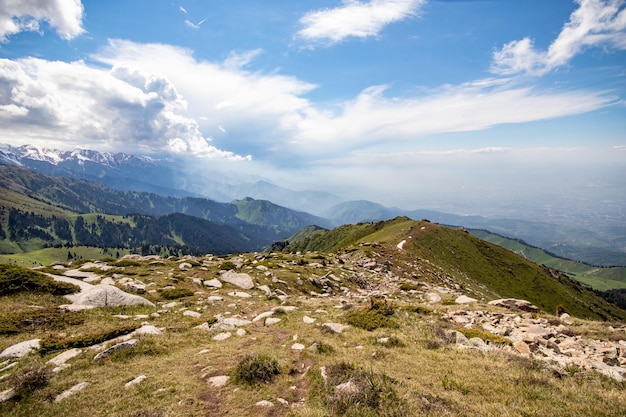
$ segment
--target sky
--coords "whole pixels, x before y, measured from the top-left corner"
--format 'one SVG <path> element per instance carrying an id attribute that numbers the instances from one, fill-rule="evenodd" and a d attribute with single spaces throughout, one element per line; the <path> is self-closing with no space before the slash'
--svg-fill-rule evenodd
<path id="1" fill-rule="evenodd" d="M 173 158 L 199 169 L 257 175 L 285 188 L 329 191 L 350 199 L 365 199 L 403 208 L 430 208 L 483 215 L 504 207 L 543 207 L 603 212 L 626 216 L 626 0 L 177 0 L 0 0 L 0 143 L 67 149 L 81 148 Z"/>

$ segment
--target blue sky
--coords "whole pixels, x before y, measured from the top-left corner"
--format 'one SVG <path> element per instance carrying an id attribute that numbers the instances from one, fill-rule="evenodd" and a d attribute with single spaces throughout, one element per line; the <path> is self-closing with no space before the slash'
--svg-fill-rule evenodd
<path id="1" fill-rule="evenodd" d="M 0 142 L 64 149 L 83 148 L 178 158 L 195 167 L 256 175 L 290 188 L 327 190 L 352 199 L 367 199 L 408 208 L 436 208 L 481 213 L 517 202 L 544 206 L 557 196 L 563 207 L 582 199 L 592 211 L 599 200 L 614 206 L 626 202 L 626 0 L 304 0 L 300 1 L 152 0 L 31 0 L 0 2 Z"/>

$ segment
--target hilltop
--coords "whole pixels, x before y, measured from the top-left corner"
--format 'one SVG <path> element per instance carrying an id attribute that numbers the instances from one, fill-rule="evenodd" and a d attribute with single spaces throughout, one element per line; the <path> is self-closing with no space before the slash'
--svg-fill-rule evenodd
<path id="1" fill-rule="evenodd" d="M 259 415 L 264 416 L 443 416 L 502 415 L 617 416 L 625 413 L 626 334 L 625 314 L 555 273 L 462 231 L 424 221 L 399 218 L 386 222 L 366 223 L 329 230 L 310 230 L 280 252 L 170 257 L 129 255 L 117 260 L 59 263 L 39 270 L 56 279 L 80 285 L 80 295 L 52 295 L 52 283 L 40 291 L 2 293 L 0 307 L 12 315 L 3 319 L 0 346 L 3 358 L 0 413 L 4 415 L 189 416 Z M 9 274 L 32 280 L 29 272 L 3 267 L 2 286 Z M 528 287 L 526 300 L 508 293 Z M 105 305 L 130 296 L 129 306 Z M 15 354 L 17 342 L 22 342 L 23 356 Z M 587 320 L 602 315 L 611 322 Z M 114 296 L 96 297 L 104 291 Z"/>

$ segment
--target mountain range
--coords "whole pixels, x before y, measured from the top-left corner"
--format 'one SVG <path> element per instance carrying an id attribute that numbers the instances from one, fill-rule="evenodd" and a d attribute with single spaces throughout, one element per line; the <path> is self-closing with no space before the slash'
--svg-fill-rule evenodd
<path id="1" fill-rule="evenodd" d="M 415 219 L 426 219 L 444 224 L 487 230 L 543 248 L 558 256 L 603 266 L 626 265 L 626 226 L 581 225 L 575 222 L 560 224 L 545 221 L 460 215 L 433 210 L 407 210 L 364 200 L 346 201 L 336 195 L 320 191 L 294 191 L 275 185 L 262 178 L 250 178 L 222 172 L 206 175 L 190 172 L 176 161 L 117 153 L 104 153 L 82 149 L 67 151 L 43 149 L 28 145 L 20 146 L 0 145 L 0 163 L 22 166 L 42 174 L 92 181 L 122 191 L 146 192 L 170 198 L 136 212 L 155 215 L 177 212 L 207 219 L 205 204 L 218 207 L 220 203 L 237 205 L 251 216 L 264 217 L 262 206 L 275 209 L 277 205 L 297 212 L 304 225 L 314 224 L 325 228 L 350 223 L 386 220 L 399 216 L 405 216 Z M 174 198 L 184 198 L 183 207 L 175 207 Z M 290 229 L 274 224 L 274 231 Z M 304 212 L 313 214 L 307 220 Z M 251 209 L 251 201 L 257 201 Z M 285 238 L 278 232 L 278 237 Z M 213 220 L 220 220 L 209 216 Z"/>

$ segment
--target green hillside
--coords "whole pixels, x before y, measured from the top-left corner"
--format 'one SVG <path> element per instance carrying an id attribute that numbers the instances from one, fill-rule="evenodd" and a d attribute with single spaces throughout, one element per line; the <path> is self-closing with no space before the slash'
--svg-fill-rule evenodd
<path id="1" fill-rule="evenodd" d="M 307 237 L 286 247 L 285 251 L 316 251 L 353 250 L 361 245 L 366 247 L 368 251 L 392 264 L 401 264 L 428 272 L 417 279 L 444 279 L 455 283 L 485 300 L 506 297 L 528 299 L 544 311 L 553 312 L 560 306 L 574 316 L 600 319 L 626 319 L 626 312 L 605 301 L 586 286 L 554 270 L 540 266 L 506 249 L 473 236 L 463 229 L 455 229 L 424 221 L 415 221 L 402 217 L 385 222 L 367 223 L 341 227 L 328 231 L 318 231 Z M 406 241 L 400 250 L 397 246 L 402 241 Z"/>
<path id="2" fill-rule="evenodd" d="M 509 238 L 483 230 L 470 230 L 471 234 L 480 238 L 496 244 L 512 251 L 536 263 L 549 266 L 562 272 L 581 282 L 590 286 L 595 289 L 603 291 L 613 289 L 617 289 L 626 288 L 626 267 L 603 267 L 595 266 L 572 260 L 561 258 L 550 254 L 540 248 L 534 247 L 521 241 Z"/>

